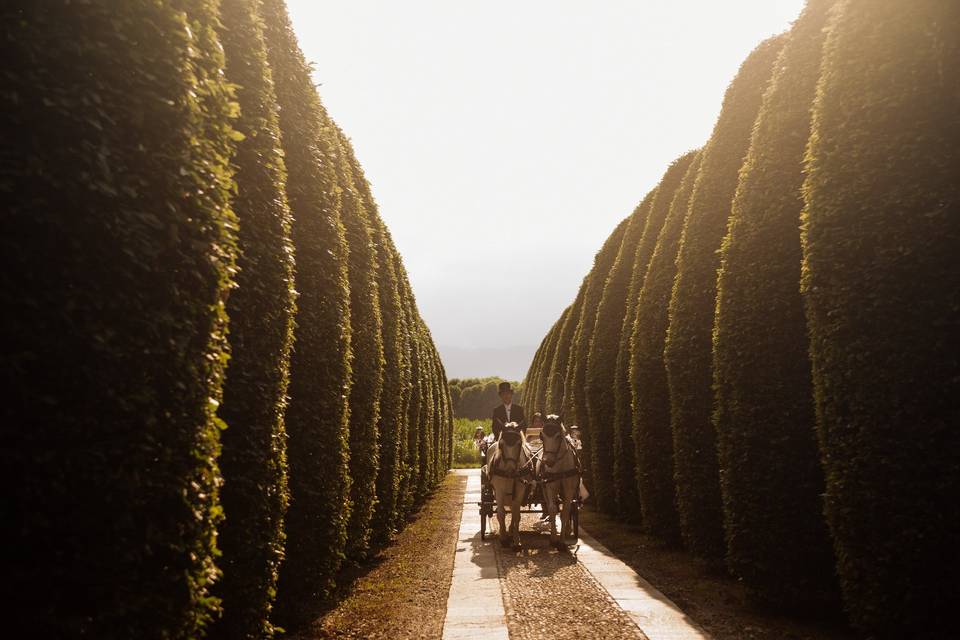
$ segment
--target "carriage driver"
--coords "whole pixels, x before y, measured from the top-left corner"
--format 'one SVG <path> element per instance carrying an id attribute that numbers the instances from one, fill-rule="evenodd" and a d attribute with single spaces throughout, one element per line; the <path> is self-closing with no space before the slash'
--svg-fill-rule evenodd
<path id="1" fill-rule="evenodd" d="M 514 393 L 510 383 L 508 382 L 501 382 L 498 387 L 498 393 L 502 403 L 493 410 L 491 429 L 495 440 L 499 438 L 500 433 L 504 425 L 510 422 L 514 422 L 518 424 L 524 436 L 527 425 L 523 407 L 512 402 Z"/>

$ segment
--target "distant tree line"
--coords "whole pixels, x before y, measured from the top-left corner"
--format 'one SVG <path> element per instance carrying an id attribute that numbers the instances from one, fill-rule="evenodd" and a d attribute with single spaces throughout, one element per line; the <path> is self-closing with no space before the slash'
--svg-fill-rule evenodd
<path id="1" fill-rule="evenodd" d="M 858 2 L 854 0 L 810 0 L 788 33 L 763 42 L 747 59 L 729 87 L 711 138 L 703 148 L 681 156 L 603 245 L 575 300 L 544 338 L 526 377 L 523 403 L 560 412 L 583 427 L 588 481 L 599 509 L 629 520 L 709 561 L 723 561 L 761 603 L 781 610 L 829 612 L 843 602 L 853 624 L 873 637 L 942 637 L 958 602 L 951 578 L 960 568 L 956 545 L 960 537 L 960 290 L 960 91 L 960 3 L 944 0 Z"/>
<path id="2" fill-rule="evenodd" d="M 0 93 L 2 224 L 2 375 L 7 399 L 2 410 L 2 471 L 6 495 L 2 541 L 7 629 L 45 638 L 267 638 L 280 626 L 297 627 L 330 591 L 341 565 L 360 561 L 388 540 L 443 476 L 451 464 L 453 411 L 442 362 L 420 314 L 400 255 L 381 217 L 353 148 L 321 103 L 282 0 L 168 0 L 121 2 L 7 2 L 0 11 L 5 54 Z"/>
<path id="3" fill-rule="evenodd" d="M 455 417 L 481 420 L 490 419 L 494 408 L 502 403 L 498 394 L 498 386 L 504 379 L 497 377 L 487 377 L 485 378 L 456 378 L 449 380 L 449 391 Z M 519 382 L 511 382 L 515 392 L 520 394 L 522 387 Z"/>

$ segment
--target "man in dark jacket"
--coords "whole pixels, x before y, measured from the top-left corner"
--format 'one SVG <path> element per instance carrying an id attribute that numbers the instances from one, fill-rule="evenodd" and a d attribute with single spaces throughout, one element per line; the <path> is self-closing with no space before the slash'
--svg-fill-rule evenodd
<path id="1" fill-rule="evenodd" d="M 517 404 L 513 404 L 513 391 L 510 382 L 501 382 L 498 387 L 498 391 L 502 404 L 496 407 L 493 411 L 491 430 L 495 439 L 499 438 L 500 433 L 504 425 L 510 422 L 515 422 L 519 425 L 521 432 L 525 434 L 525 430 L 527 425 L 526 418 L 523 407 Z"/>

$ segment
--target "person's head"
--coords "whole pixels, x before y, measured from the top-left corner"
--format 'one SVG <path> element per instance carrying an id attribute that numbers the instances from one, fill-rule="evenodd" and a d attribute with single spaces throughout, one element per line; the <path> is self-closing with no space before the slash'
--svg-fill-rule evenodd
<path id="1" fill-rule="evenodd" d="M 537 412 L 532 415 L 531 421 L 531 426 L 534 427 L 543 428 L 544 424 L 544 417 L 542 413 Z"/>
<path id="2" fill-rule="evenodd" d="M 579 427 L 573 424 L 568 430 L 570 435 L 574 438 L 579 439 L 581 438 L 581 431 Z"/>
<path id="3" fill-rule="evenodd" d="M 478 426 L 475 430 L 474 437 L 477 438 L 481 438 L 483 437 L 485 433 L 483 427 Z"/>
<path id="4" fill-rule="evenodd" d="M 501 382 L 498 387 L 498 393 L 500 398 L 505 405 L 511 404 L 513 397 L 513 392 L 511 384 L 508 382 Z"/>

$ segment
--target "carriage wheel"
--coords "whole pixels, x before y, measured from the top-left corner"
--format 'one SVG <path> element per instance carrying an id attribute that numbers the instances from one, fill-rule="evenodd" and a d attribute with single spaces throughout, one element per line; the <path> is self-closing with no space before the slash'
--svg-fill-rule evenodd
<path id="1" fill-rule="evenodd" d="M 480 532 L 481 540 L 485 540 L 486 527 L 487 517 L 484 512 L 484 508 L 480 508 L 480 520 L 481 518 L 480 527 Z"/>

